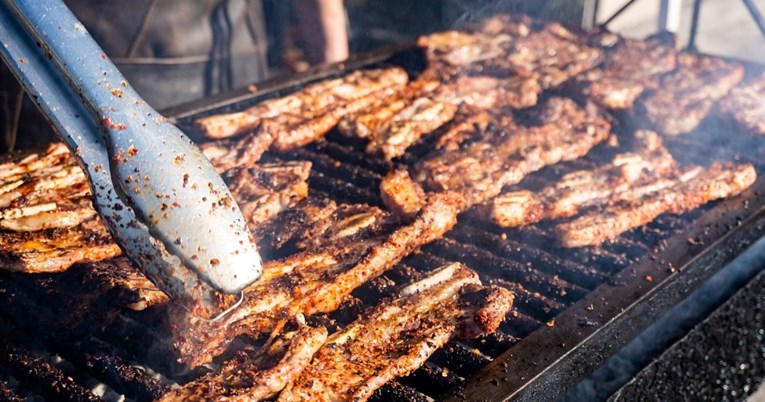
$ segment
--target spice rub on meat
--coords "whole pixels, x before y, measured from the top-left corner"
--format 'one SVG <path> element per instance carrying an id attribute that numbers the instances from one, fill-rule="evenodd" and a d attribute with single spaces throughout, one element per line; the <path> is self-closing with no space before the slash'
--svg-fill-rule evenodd
<path id="1" fill-rule="evenodd" d="M 710 112 L 716 101 L 728 94 L 744 77 L 744 67 L 738 63 L 724 60 L 718 57 L 701 55 L 684 52 L 677 56 L 677 69 L 662 75 L 658 80 L 657 88 L 646 93 L 640 103 L 644 116 L 655 128 L 659 133 L 671 136 L 675 136 L 689 132 L 695 129 Z"/>
<path id="2" fill-rule="evenodd" d="M 500 195 L 480 207 L 479 212 L 485 218 L 502 227 L 514 227 L 535 223 L 541 220 L 549 220 L 574 216 L 582 209 L 609 204 L 610 200 L 622 193 L 631 190 L 633 186 L 668 175 L 675 167 L 675 160 L 664 146 L 658 134 L 648 131 L 640 131 L 636 133 L 638 145 L 633 151 L 619 154 L 608 163 L 589 170 L 581 170 L 564 175 L 554 184 L 535 192 L 524 190 L 511 191 Z"/>
<path id="3" fill-rule="evenodd" d="M 393 68 L 358 71 L 353 72 L 343 77 L 321 81 L 310 85 L 287 96 L 266 100 L 241 112 L 210 116 L 196 120 L 197 124 L 208 138 L 217 139 L 232 137 L 248 133 L 267 121 L 274 123 L 286 130 L 297 127 L 333 110 L 344 106 L 356 100 L 366 97 L 386 88 L 402 86 L 408 81 L 408 76 L 403 69 L 392 67 Z M 276 134 L 276 143 L 281 141 L 283 147 L 295 141 Z M 288 132 L 285 137 L 290 137 Z"/>
<path id="4" fill-rule="evenodd" d="M 642 40 L 624 38 L 620 38 L 617 44 L 609 51 L 602 64 L 579 75 L 575 80 L 575 85 L 579 87 L 583 94 L 589 97 L 598 104 L 610 109 L 623 110 L 631 108 L 638 97 L 647 89 L 657 89 L 658 81 L 658 75 L 671 71 L 675 68 L 677 55 L 676 48 L 677 39 L 674 35 L 667 33 L 661 33 Z"/>
<path id="5" fill-rule="evenodd" d="M 721 113 L 736 122 L 736 124 L 746 132 L 758 135 L 765 135 L 765 74 L 761 74 L 756 78 L 751 81 L 743 83 L 733 88 L 731 92 L 721 100 L 719 104 Z"/>
<path id="6" fill-rule="evenodd" d="M 427 203 L 411 222 L 393 230 L 366 234 L 366 237 L 357 237 L 351 242 L 330 243 L 316 251 L 307 251 L 295 254 L 282 260 L 265 263 L 262 278 L 244 290 L 244 299 L 238 307 L 218 321 L 212 322 L 188 316 L 188 325 L 175 327 L 174 341 L 183 362 L 191 366 L 196 366 L 210 361 L 215 356 L 222 353 L 235 336 L 245 333 L 259 334 L 271 332 L 283 321 L 299 314 L 309 315 L 314 313 L 334 311 L 358 286 L 386 271 L 416 248 L 439 238 L 456 224 L 456 218 L 463 201 L 457 194 L 443 193 L 431 196 Z M 179 314 L 186 315 L 185 311 L 178 310 Z"/>
<path id="7" fill-rule="evenodd" d="M 327 340 L 327 331 L 324 327 L 314 328 L 299 322 L 299 327 L 295 330 L 282 334 L 271 343 L 256 351 L 249 349 L 240 350 L 231 359 L 224 362 L 219 369 L 166 394 L 160 401 L 165 402 L 207 401 L 211 399 L 223 399 L 229 401 L 258 401 L 275 397 L 283 388 L 295 380 L 309 363 L 316 352 Z"/>
<path id="8" fill-rule="evenodd" d="M 468 340 L 496 329 L 512 306 L 513 297 L 511 291 L 495 286 L 482 286 L 477 274 L 460 263 L 453 263 L 440 268 L 424 279 L 403 289 L 395 300 L 382 303 L 360 319 L 330 337 L 314 356 L 310 364 L 281 393 L 278 400 L 282 402 L 311 400 L 334 401 L 366 401 L 380 386 L 397 377 L 407 375 L 419 367 L 440 347 L 450 340 Z"/>
<path id="9" fill-rule="evenodd" d="M 663 213 L 683 214 L 714 200 L 735 196 L 753 184 L 757 176 L 754 166 L 748 163 L 714 163 L 708 168 L 692 167 L 681 171 L 669 178 L 661 178 L 630 189 L 620 194 L 618 198 L 605 208 L 590 212 L 569 222 L 558 224 L 555 229 L 560 244 L 565 247 L 597 246 L 606 241 L 617 237 L 627 230 L 647 224 Z"/>
<path id="10" fill-rule="evenodd" d="M 503 187 L 518 183 L 528 174 L 548 165 L 579 158 L 610 136 L 610 123 L 604 114 L 593 104 L 588 104 L 583 107 L 566 98 L 554 97 L 536 108 L 537 125 L 526 126 L 518 124 L 508 115 L 500 115 L 485 131 L 476 137 L 480 138 L 456 150 L 437 150 L 414 166 L 412 177 L 430 192 L 453 191 L 462 195 L 467 201 L 466 207 L 480 203 L 499 195 Z"/>

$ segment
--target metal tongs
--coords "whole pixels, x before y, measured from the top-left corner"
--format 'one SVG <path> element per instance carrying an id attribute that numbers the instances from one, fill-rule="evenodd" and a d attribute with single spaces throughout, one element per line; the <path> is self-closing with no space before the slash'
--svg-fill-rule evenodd
<path id="1" fill-rule="evenodd" d="M 96 209 L 116 241 L 132 261 L 161 289 L 177 302 L 202 318 L 213 319 L 223 312 L 216 302 L 216 292 L 235 294 L 261 276 L 261 260 L 241 212 L 220 176 L 200 151 L 184 134 L 141 99 L 69 9 L 59 0 L 0 0 L 0 54 L 76 157 L 89 178 Z"/>

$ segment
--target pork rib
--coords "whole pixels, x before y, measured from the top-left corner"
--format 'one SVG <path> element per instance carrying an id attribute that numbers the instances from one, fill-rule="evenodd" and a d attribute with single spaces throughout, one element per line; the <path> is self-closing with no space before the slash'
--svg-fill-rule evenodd
<path id="1" fill-rule="evenodd" d="M 582 216 L 570 222 L 560 224 L 555 228 L 561 246 L 568 247 L 597 246 L 604 242 L 615 238 L 627 230 L 647 224 L 663 213 L 682 214 L 714 200 L 731 197 L 740 193 L 753 184 L 757 176 L 753 165 L 746 163 L 741 164 L 735 163 L 722 164 L 716 163 L 706 169 L 696 168 L 687 169 L 672 179 L 661 179 L 621 194 L 614 203 L 606 208 Z"/>
<path id="2" fill-rule="evenodd" d="M 597 103 L 607 108 L 621 110 L 629 109 L 645 89 L 656 89 L 658 75 L 673 70 L 676 65 L 676 45 L 677 39 L 673 34 L 663 33 L 641 40 L 621 38 L 619 42 L 607 56 L 603 64 L 584 73 L 577 77 L 576 82 L 582 92 Z"/>
<path id="3" fill-rule="evenodd" d="M 280 402 L 313 400 L 330 401 L 365 401 L 381 386 L 397 377 L 407 375 L 422 365 L 432 353 L 451 339 L 466 340 L 497 329 L 512 305 L 513 296 L 508 290 L 494 286 L 482 287 L 478 275 L 460 263 L 453 263 L 439 269 L 430 276 L 403 289 L 399 297 L 388 303 L 382 303 L 370 313 L 329 338 L 328 342 L 316 353 L 309 366 L 278 396 Z"/>
<path id="4" fill-rule="evenodd" d="M 641 131 L 635 134 L 640 143 L 635 151 L 617 155 L 611 162 L 593 169 L 573 172 L 562 177 L 558 182 L 537 192 L 518 190 L 502 194 L 479 208 L 479 212 L 487 219 L 502 227 L 514 227 L 535 223 L 544 219 L 555 219 L 573 216 L 584 208 L 607 204 L 620 193 L 630 190 L 635 183 L 649 181 L 666 175 L 672 171 L 675 165 L 673 157 L 663 145 L 659 136 L 655 132 Z"/>
<path id="5" fill-rule="evenodd" d="M 299 314 L 309 314 L 334 311 L 353 290 L 368 280 L 378 276 L 391 267 L 417 247 L 439 238 L 456 223 L 456 217 L 463 200 L 455 194 L 445 193 L 432 196 L 412 222 L 386 234 L 379 234 L 366 238 L 356 238 L 351 242 L 342 242 L 337 245 L 329 244 L 318 251 L 298 253 L 286 259 L 266 264 L 262 278 L 244 291 L 244 299 L 240 306 L 220 320 L 215 322 L 201 320 L 188 316 L 188 326 L 177 327 L 174 336 L 176 346 L 184 363 L 195 366 L 209 361 L 224 350 L 236 335 L 244 333 L 266 333 L 272 331 L 279 322 Z M 230 306 L 233 301 L 226 301 Z"/>
<path id="6" fill-rule="evenodd" d="M 751 133 L 758 135 L 765 135 L 765 73 L 754 79 L 754 80 L 735 87 L 730 94 L 723 98 L 720 102 L 720 109 L 722 114 L 731 118 L 745 131 Z"/>
<path id="7" fill-rule="evenodd" d="M 160 399 L 161 402 L 186 401 L 207 401 L 213 399 L 231 401 L 257 401 L 272 398 L 288 384 L 295 380 L 310 362 L 313 355 L 327 340 L 327 331 L 324 327 L 314 328 L 302 325 L 297 330 L 283 335 L 268 347 L 257 351 L 249 350 L 240 350 L 232 359 L 225 361 L 218 370 L 193 381 L 167 394 Z"/>
<path id="8" fill-rule="evenodd" d="M 223 178 L 241 209 L 250 229 L 255 230 L 273 219 L 281 212 L 299 202 L 308 195 L 308 187 L 307 180 L 310 173 L 311 163 L 304 161 L 295 161 L 279 163 L 267 163 L 248 168 L 235 168 L 225 172 Z"/>
<path id="9" fill-rule="evenodd" d="M 332 109 L 376 92 L 384 88 L 404 85 L 408 79 L 406 72 L 399 68 L 387 68 L 374 70 L 356 71 L 341 78 L 326 80 L 313 84 L 287 96 L 266 100 L 242 112 L 210 116 L 196 120 L 197 124 L 202 130 L 204 135 L 212 139 L 221 139 L 240 135 L 250 132 L 266 120 L 277 121 L 293 116 L 297 116 L 303 120 L 313 119 Z"/>
<path id="10" fill-rule="evenodd" d="M 555 97 L 539 107 L 540 126 L 521 126 L 509 119 L 505 121 L 498 120 L 483 134 L 483 138 L 454 151 L 439 150 L 414 166 L 413 178 L 422 184 L 429 191 L 454 191 L 464 195 L 468 207 L 498 196 L 504 186 L 518 183 L 528 174 L 548 165 L 581 157 L 593 147 L 606 139 L 610 133 L 610 124 L 607 119 L 593 103 L 581 108 L 569 99 Z"/>
<path id="11" fill-rule="evenodd" d="M 688 53 L 680 53 L 677 59 L 678 66 L 674 71 L 665 74 L 659 78 L 657 89 L 647 93 L 642 102 L 643 111 L 645 116 L 661 134 L 675 136 L 689 132 L 696 128 L 709 113 L 715 102 L 730 92 L 736 84 L 742 80 L 744 75 L 744 67 L 738 63 L 711 56 L 706 56 Z"/>

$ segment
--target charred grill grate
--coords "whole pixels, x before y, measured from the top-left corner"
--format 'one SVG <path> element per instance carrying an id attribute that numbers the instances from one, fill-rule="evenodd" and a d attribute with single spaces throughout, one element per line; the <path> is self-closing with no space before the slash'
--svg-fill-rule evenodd
<path id="1" fill-rule="evenodd" d="M 740 247 L 727 246 L 719 239 L 744 221 L 757 215 L 764 204 L 758 191 L 765 187 L 761 179 L 745 198 L 753 207 L 740 206 L 741 200 L 718 202 L 681 216 L 664 215 L 647 226 L 633 230 L 603 247 L 566 250 L 555 247 L 549 224 L 542 223 L 519 229 L 503 229 L 478 219 L 470 210 L 463 215 L 458 225 L 443 238 L 415 251 L 392 269 L 356 290 L 352 298 L 337 311 L 327 316 L 310 318 L 333 329 L 351 322 L 360 311 L 394 294 L 401 288 L 448 261 L 462 261 L 479 273 L 483 282 L 507 287 L 516 294 L 515 306 L 497 332 L 467 343 L 451 342 L 410 376 L 391 382 L 375 394 L 376 401 L 426 401 L 443 397 L 445 392 L 472 383 L 488 383 L 498 387 L 502 382 L 488 377 L 491 371 L 475 376 L 481 370 L 510 370 L 519 385 L 570 350 L 572 345 L 556 345 L 556 350 L 538 349 L 540 342 L 525 340 L 541 328 L 552 331 L 558 326 L 586 335 L 620 313 L 601 306 L 629 304 L 658 285 L 667 286 L 674 270 L 703 252 L 725 254 L 720 262 L 740 252 Z M 115 310 L 129 296 L 116 289 L 104 293 L 88 275 L 87 267 L 76 267 L 63 274 L 34 276 L 0 273 L 0 343 L 5 345 L 0 357 L 0 397 L 9 400 L 31 396 L 59 400 L 98 400 L 90 390 L 100 381 L 109 391 L 136 400 L 151 400 L 165 392 L 171 382 L 183 383 L 200 375 L 203 370 L 187 373 L 174 364 L 161 340 L 168 338 L 161 310 L 137 312 Z M 364 144 L 332 132 L 327 138 L 292 152 L 266 155 L 264 159 L 311 160 L 310 193 L 340 202 L 382 205 L 377 189 L 390 165 L 365 155 Z M 704 163 L 696 157 L 713 151 L 717 160 L 736 160 L 743 153 L 756 164 L 764 160 L 765 150 L 754 141 L 733 144 L 702 133 L 732 132 L 725 122 L 707 122 L 698 135 L 668 141 L 672 152 L 686 162 Z M 613 149 L 601 145 L 583 159 L 550 167 L 532 175 L 522 184 L 539 189 L 567 171 L 591 167 L 613 155 Z M 427 138 L 397 161 L 407 165 L 420 158 L 428 147 Z M 398 53 L 394 61 L 416 71 L 421 54 Z M 751 229 L 747 239 L 759 237 L 765 229 L 757 220 L 745 225 Z M 656 266 L 655 281 L 647 279 L 640 267 L 648 261 Z M 536 354 L 538 358 L 518 363 L 507 356 Z M 225 106 L 237 110 L 255 101 L 253 97 Z M 508 363 L 535 367 L 514 373 Z M 207 113 L 213 107 L 208 104 L 188 115 Z M 559 320 L 559 316 L 574 315 L 575 320 Z M 696 237 L 684 239 L 690 228 Z M 306 80 L 295 80 L 293 86 L 304 85 Z M 593 298 L 604 303 L 594 308 Z M 278 95 L 282 87 L 265 95 Z M 626 132 L 628 121 L 618 125 Z M 758 171 L 765 171 L 765 165 L 757 164 Z M 595 316 L 586 315 L 592 305 Z"/>

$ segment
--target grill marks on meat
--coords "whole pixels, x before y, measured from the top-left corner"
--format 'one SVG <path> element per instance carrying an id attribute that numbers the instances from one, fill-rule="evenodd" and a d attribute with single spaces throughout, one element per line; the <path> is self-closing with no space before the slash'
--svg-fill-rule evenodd
<path id="1" fill-rule="evenodd" d="M 185 385 L 181 388 L 165 395 L 160 401 L 164 402 L 179 401 L 207 401 L 213 399 L 224 399 L 228 401 L 257 401 L 272 398 L 288 384 L 295 380 L 310 362 L 312 357 L 328 338 L 326 328 L 314 328 L 302 325 L 298 330 L 282 335 L 272 344 L 257 351 L 249 350 L 241 350 L 231 359 L 223 363 L 221 368 L 194 381 Z"/>
<path id="2" fill-rule="evenodd" d="M 559 23 L 552 22 L 545 25 L 543 29 L 531 33 L 515 41 L 509 51 L 506 59 L 499 60 L 487 69 L 529 77 L 535 77 L 544 89 L 556 88 L 569 79 L 595 66 L 602 58 L 602 50 L 587 46 L 582 38 Z"/>
<path id="3" fill-rule="evenodd" d="M 664 33 L 651 36 L 643 40 L 621 38 L 619 42 L 607 56 L 603 64 L 584 73 L 577 77 L 576 83 L 584 94 L 600 105 L 610 109 L 623 110 L 631 108 L 638 97 L 642 94 L 645 89 L 657 89 L 657 75 L 668 72 L 674 69 L 676 65 L 676 38 L 673 34 Z"/>
<path id="4" fill-rule="evenodd" d="M 507 289 L 491 286 L 482 286 L 476 273 L 458 262 L 440 268 L 430 276 L 403 289 L 399 297 L 388 303 L 382 303 L 362 318 L 331 336 L 327 342 L 315 355 L 309 366 L 279 396 L 278 401 L 320 400 L 325 401 L 365 401 L 385 383 L 397 377 L 407 375 L 422 365 L 432 353 L 451 339 L 466 340 L 495 330 L 502 321 L 512 305 L 513 296 Z"/>
<path id="5" fill-rule="evenodd" d="M 674 159 L 663 145 L 657 133 L 646 131 L 641 131 L 635 134 L 639 141 L 638 148 L 634 151 L 617 155 L 611 162 L 593 169 L 573 172 L 564 176 L 554 184 L 535 193 L 527 190 L 519 190 L 502 194 L 481 207 L 479 211 L 485 218 L 502 227 L 514 227 L 535 223 L 544 219 L 556 219 L 575 216 L 581 209 L 607 204 L 622 193 L 629 191 L 637 184 L 653 181 L 672 172 L 675 166 Z"/>
<path id="6" fill-rule="evenodd" d="M 203 364 L 222 352 L 236 335 L 247 333 L 256 334 L 269 332 L 278 327 L 278 323 L 300 314 L 310 314 L 334 311 L 356 287 L 386 271 L 416 248 L 439 238 L 456 223 L 456 217 L 462 201 L 459 196 L 449 193 L 433 195 L 412 222 L 386 234 L 378 234 L 363 238 L 357 237 L 351 242 L 326 245 L 319 250 L 302 252 L 282 260 L 265 264 L 263 278 L 244 290 L 244 300 L 238 308 L 216 322 L 205 321 L 189 317 L 189 326 L 176 328 L 175 344 L 184 362 L 192 366 Z"/>
<path id="7" fill-rule="evenodd" d="M 197 124 L 208 138 L 217 139 L 232 137 L 250 132 L 265 121 L 272 121 L 277 122 L 281 119 L 287 119 L 290 126 L 297 120 L 306 121 L 317 117 L 337 107 L 366 96 L 386 88 L 404 85 L 408 79 L 406 72 L 399 68 L 382 69 L 353 72 L 341 78 L 326 80 L 310 85 L 287 96 L 266 100 L 242 112 L 211 116 L 197 120 Z"/>
<path id="8" fill-rule="evenodd" d="M 720 102 L 720 109 L 722 114 L 730 118 L 738 124 L 744 131 L 759 135 L 765 135 L 765 74 L 762 74 L 754 80 L 737 86 L 724 98 Z"/>
<path id="9" fill-rule="evenodd" d="M 382 156 L 383 159 L 390 160 L 404 154 L 407 148 L 418 140 L 424 135 L 442 126 L 453 118 L 458 107 L 450 103 L 435 101 L 426 97 L 421 97 L 416 99 L 407 107 L 394 116 L 377 135 L 373 137 L 366 150 L 369 154 Z"/>
<path id="10" fill-rule="evenodd" d="M 30 273 L 47 273 L 62 272 L 77 263 L 98 261 L 120 255 L 121 251 L 117 245 L 113 242 L 105 226 L 96 218 L 71 228 L 48 230 L 33 232 L 3 233 L 0 237 L 0 265 L 5 270 Z"/>
<path id="11" fill-rule="evenodd" d="M 519 182 L 528 174 L 548 165 L 576 159 L 586 154 L 593 147 L 606 139 L 610 133 L 610 123 L 594 104 L 588 104 L 584 107 L 577 106 L 571 99 L 554 97 L 550 99 L 537 110 L 540 117 L 540 126 L 521 126 L 503 116 L 483 134 L 483 138 L 454 151 L 442 150 L 420 162 L 414 168 L 414 178 L 430 191 L 452 191 L 460 193 L 466 199 L 468 207 L 490 199 L 500 194 L 502 188 Z"/>
<path id="12" fill-rule="evenodd" d="M 380 186 L 381 197 L 384 205 L 396 215 L 405 217 L 415 215 L 422 207 L 426 201 L 426 194 L 419 184 L 413 181 L 405 169 L 400 169 L 389 172 L 383 179 Z"/>
<path id="13" fill-rule="evenodd" d="M 267 163 L 258 165 L 254 167 L 244 167 L 231 169 L 224 173 L 223 178 L 241 209 L 250 229 L 254 230 L 273 219 L 281 212 L 297 203 L 308 195 L 308 187 L 307 180 L 310 173 L 311 163 L 304 161 L 295 161 L 280 163 Z"/>
<path id="14" fill-rule="evenodd" d="M 17 162 L 6 163 L 0 172 L 0 258 L 2 269 L 30 273 L 45 273 L 62 272 L 75 263 L 97 261 L 119 255 L 121 251 L 113 242 L 105 226 L 97 218 L 89 197 L 90 191 L 84 174 L 63 144 L 53 144 L 43 155 L 33 154 Z"/>
<path id="15" fill-rule="evenodd" d="M 711 201 L 737 195 L 753 184 L 757 176 L 755 169 L 751 164 L 731 163 L 721 164 L 715 163 L 708 168 L 690 168 L 669 179 L 661 179 L 621 194 L 619 198 L 607 208 L 589 213 L 570 222 L 559 224 L 556 228 L 561 246 L 568 247 L 596 246 L 606 241 L 615 238 L 627 230 L 647 224 L 663 213 L 681 214 L 699 207 Z"/>
<path id="16" fill-rule="evenodd" d="M 688 53 L 680 53 L 677 58 L 678 65 L 675 70 L 664 75 L 659 78 L 657 89 L 649 92 L 642 101 L 642 107 L 646 118 L 660 133 L 673 136 L 693 131 L 709 113 L 715 102 L 726 95 L 744 78 L 744 67 L 738 63 L 724 60 L 718 57 L 706 56 Z"/>

